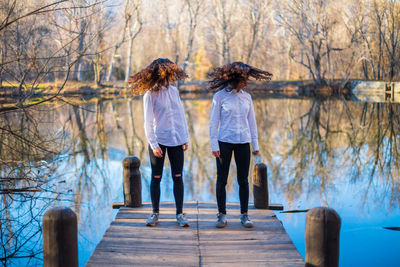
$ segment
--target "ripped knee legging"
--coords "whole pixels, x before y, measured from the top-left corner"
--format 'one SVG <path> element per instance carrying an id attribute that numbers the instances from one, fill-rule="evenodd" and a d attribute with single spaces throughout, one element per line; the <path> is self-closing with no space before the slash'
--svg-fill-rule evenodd
<path id="1" fill-rule="evenodd" d="M 184 160 L 184 154 L 183 149 L 181 145 L 172 147 L 159 144 L 163 154 L 162 158 L 155 157 L 150 146 L 149 147 L 149 152 L 151 164 L 152 174 L 150 188 L 150 192 L 152 204 L 153 212 L 158 213 L 159 212 L 160 192 L 160 184 L 162 176 L 165 156 L 167 152 L 171 167 L 171 172 L 174 184 L 173 189 L 176 207 L 176 214 L 182 213 L 183 206 L 184 188 L 182 176 L 182 172 Z"/>

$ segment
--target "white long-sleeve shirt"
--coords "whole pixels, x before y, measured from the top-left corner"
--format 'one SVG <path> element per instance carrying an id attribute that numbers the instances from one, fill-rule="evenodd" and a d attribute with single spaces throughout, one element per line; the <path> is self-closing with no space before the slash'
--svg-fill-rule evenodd
<path id="1" fill-rule="evenodd" d="M 210 131 L 211 147 L 212 151 L 219 151 L 219 146 L 218 141 L 226 142 L 235 144 L 252 143 L 253 150 L 259 150 L 257 127 L 251 95 L 241 89 L 238 93 L 236 90 L 228 91 L 224 89 L 217 92 L 213 98 L 210 119 Z"/>
<path id="2" fill-rule="evenodd" d="M 159 147 L 159 143 L 166 146 L 177 146 L 188 142 L 189 138 L 187 125 L 183 107 L 179 94 L 178 88 L 169 85 L 168 89 L 164 87 L 159 92 L 152 92 L 150 91 L 146 92 L 143 98 L 144 110 L 144 128 L 146 137 L 152 149 Z"/>

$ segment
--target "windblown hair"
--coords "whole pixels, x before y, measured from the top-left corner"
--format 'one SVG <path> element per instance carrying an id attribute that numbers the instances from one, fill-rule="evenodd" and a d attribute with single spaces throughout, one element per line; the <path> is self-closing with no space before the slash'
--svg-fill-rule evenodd
<path id="1" fill-rule="evenodd" d="M 224 89 L 230 91 L 234 89 L 238 91 L 245 88 L 250 78 L 254 78 L 256 80 L 263 80 L 267 81 L 271 80 L 272 74 L 268 72 L 251 66 L 241 62 L 236 62 L 216 68 L 214 68 L 212 72 L 208 74 L 209 79 L 208 90 L 213 91 L 218 91 Z"/>
<path id="2" fill-rule="evenodd" d="M 159 91 L 163 87 L 167 87 L 172 83 L 186 78 L 189 76 L 181 68 L 169 60 L 169 59 L 159 58 L 155 60 L 148 66 L 134 75 L 130 76 L 128 83 L 128 87 L 134 95 L 142 94 L 149 90 L 155 92 Z"/>

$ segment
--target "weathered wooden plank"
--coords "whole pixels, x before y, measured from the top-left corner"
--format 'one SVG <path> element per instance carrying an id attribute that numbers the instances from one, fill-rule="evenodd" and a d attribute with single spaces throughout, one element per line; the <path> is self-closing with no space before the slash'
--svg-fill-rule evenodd
<path id="1" fill-rule="evenodd" d="M 124 266 L 128 265 L 153 266 L 218 266 L 226 264 L 233 266 L 303 266 L 304 262 L 280 223 L 276 218 L 273 212 L 269 210 L 258 210 L 251 206 L 249 210 L 250 218 L 254 221 L 255 227 L 250 229 L 244 228 L 239 221 L 240 210 L 238 203 L 228 203 L 228 226 L 223 229 L 215 228 L 217 205 L 212 202 L 185 202 L 184 211 L 190 219 L 191 226 L 187 228 L 179 227 L 175 220 L 175 205 L 172 201 L 161 205 L 160 210 L 160 224 L 155 227 L 145 227 L 145 221 L 151 210 L 151 203 L 146 203 L 141 207 L 133 209 L 121 208 L 86 266 Z"/>
<path id="2" fill-rule="evenodd" d="M 270 246 L 275 246 L 286 245 L 289 247 L 293 248 L 292 244 L 290 240 L 284 240 L 284 244 L 282 241 L 275 242 L 260 240 L 252 240 L 253 243 L 246 242 L 242 242 L 248 240 L 239 240 L 239 239 L 235 242 L 246 244 L 250 247 L 251 246 L 256 245 L 260 247 L 266 248 Z M 219 242 L 212 245 L 203 243 L 203 240 L 200 240 L 200 248 L 205 248 L 209 247 L 212 248 L 214 247 L 220 249 L 225 246 L 229 248 L 229 247 L 242 246 L 240 245 L 231 245 L 230 243 L 226 242 Z"/>
<path id="3" fill-rule="evenodd" d="M 160 255 L 157 253 L 146 255 L 136 255 L 132 253 L 108 252 L 103 253 L 92 256 L 86 266 L 99 266 L 99 264 L 108 264 L 108 266 L 122 266 L 126 265 L 135 266 L 194 266 L 198 265 L 198 255 L 183 255 L 180 257 L 165 255 Z"/>
<path id="4" fill-rule="evenodd" d="M 296 259 L 298 254 L 289 247 L 281 248 L 277 248 L 273 251 L 264 249 L 266 248 L 261 246 L 256 249 L 254 247 L 252 250 L 242 247 L 241 249 L 235 248 L 220 250 L 219 248 L 213 249 L 208 248 L 200 250 L 203 257 L 206 256 L 211 259 L 212 258 L 229 257 L 227 258 L 233 257 L 250 259 L 248 258 L 266 258 L 268 261 L 277 259 L 285 261 L 285 259 L 292 257 Z"/>
<path id="5" fill-rule="evenodd" d="M 215 210 L 211 205 L 199 205 L 199 229 L 200 250 L 202 265 L 207 266 L 207 265 L 214 266 L 217 264 L 225 264 L 229 263 L 230 267 L 233 263 L 243 266 L 255 266 L 259 265 L 266 266 L 285 266 L 281 263 L 287 262 L 289 266 L 296 266 L 304 265 L 303 261 L 281 224 L 276 218 L 273 212 L 269 210 L 257 210 L 253 207 L 249 207 L 249 216 L 253 220 L 255 227 L 251 229 L 243 228 L 240 222 L 240 206 L 233 203 L 229 205 L 227 215 L 228 224 L 226 228 L 222 229 L 216 229 L 215 226 L 216 219 Z"/>
<path id="6" fill-rule="evenodd" d="M 243 262 L 231 262 L 229 263 L 229 267 L 237 267 L 250 266 L 255 267 L 259 266 L 266 267 L 276 267 L 278 263 L 274 262 L 270 262 L 270 263 L 263 261 L 245 261 Z M 284 263 L 279 263 L 279 267 L 304 267 L 304 262 L 286 262 Z M 212 263 L 203 263 L 202 266 L 206 267 L 210 266 L 215 267 L 219 267 L 219 266 L 223 267 L 227 266 L 226 262 L 214 262 Z"/>

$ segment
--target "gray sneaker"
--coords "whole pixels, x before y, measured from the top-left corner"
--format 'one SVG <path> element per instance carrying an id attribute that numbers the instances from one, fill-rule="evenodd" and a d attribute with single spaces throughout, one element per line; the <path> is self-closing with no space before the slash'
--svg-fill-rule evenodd
<path id="1" fill-rule="evenodd" d="M 248 228 L 252 228 L 254 225 L 253 223 L 249 218 L 247 213 L 243 213 L 242 215 L 241 213 L 240 220 L 241 222 L 244 227 Z"/>
<path id="2" fill-rule="evenodd" d="M 190 226 L 189 223 L 188 219 L 185 216 L 187 215 L 183 213 L 179 213 L 181 214 L 176 215 L 176 219 L 178 224 L 182 227 L 188 227 Z"/>
<path id="3" fill-rule="evenodd" d="M 217 220 L 216 227 L 218 228 L 222 228 L 226 227 L 227 223 L 226 214 L 220 213 L 218 213 L 217 216 Z"/>
<path id="4" fill-rule="evenodd" d="M 146 221 L 146 226 L 154 226 L 158 224 L 159 220 L 159 213 L 152 213 L 148 218 Z"/>

